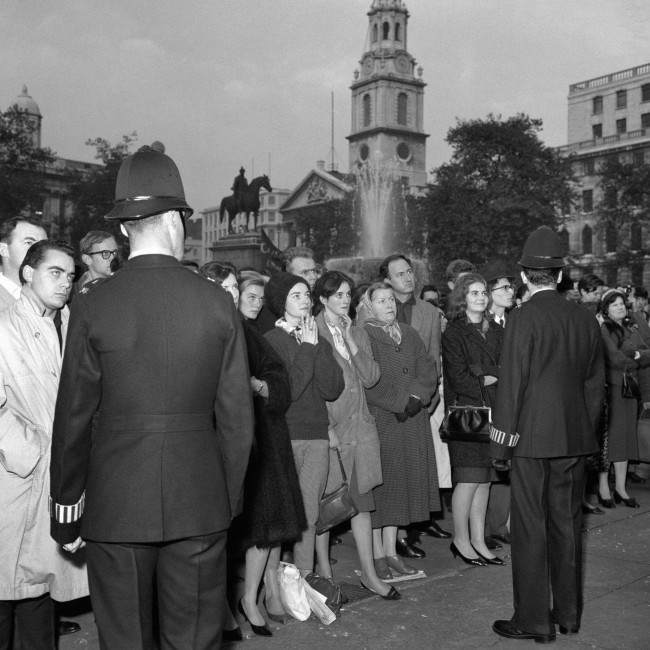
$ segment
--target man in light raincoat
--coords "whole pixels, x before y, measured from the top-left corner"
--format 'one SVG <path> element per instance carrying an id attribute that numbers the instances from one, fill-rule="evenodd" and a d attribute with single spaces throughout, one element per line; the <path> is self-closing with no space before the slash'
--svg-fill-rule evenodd
<path id="1" fill-rule="evenodd" d="M 43 239 L 30 247 L 20 268 L 21 294 L 18 300 L 0 314 L 0 648 L 8 647 L 15 627 L 23 647 L 37 650 L 54 648 L 54 615 L 52 599 L 66 601 L 89 595 L 84 558 L 65 554 L 50 536 L 49 495 L 50 443 L 68 314 L 66 305 L 74 277 L 74 251 L 68 245 Z"/>

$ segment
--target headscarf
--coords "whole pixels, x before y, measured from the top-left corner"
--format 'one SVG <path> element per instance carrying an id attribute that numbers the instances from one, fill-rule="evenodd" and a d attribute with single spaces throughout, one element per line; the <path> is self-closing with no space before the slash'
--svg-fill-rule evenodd
<path id="1" fill-rule="evenodd" d="M 398 322 L 396 318 L 390 325 L 373 316 L 371 316 L 364 321 L 364 325 L 367 324 L 371 326 L 379 328 L 386 332 L 398 346 L 401 343 L 402 335 Z M 372 303 L 369 294 L 369 288 L 364 294 L 360 302 L 369 314 L 373 314 Z"/>

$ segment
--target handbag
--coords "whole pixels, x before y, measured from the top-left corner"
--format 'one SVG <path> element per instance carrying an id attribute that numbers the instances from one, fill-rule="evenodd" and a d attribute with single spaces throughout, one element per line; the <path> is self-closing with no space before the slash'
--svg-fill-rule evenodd
<path id="1" fill-rule="evenodd" d="M 321 534 L 356 515 L 358 511 L 349 493 L 349 487 L 344 467 L 341 458 L 339 450 L 337 448 L 336 452 L 342 476 L 342 482 L 341 486 L 332 492 L 323 496 L 320 501 L 319 506 L 319 515 L 316 525 L 316 530 L 317 534 Z"/>
<path id="2" fill-rule="evenodd" d="M 621 393 L 623 398 L 641 400 L 641 395 L 640 388 L 636 378 L 627 370 L 623 372 Z"/>
<path id="3" fill-rule="evenodd" d="M 489 431 L 491 422 L 491 408 L 486 405 L 486 399 L 483 387 L 479 378 L 477 378 L 481 395 L 482 406 L 470 405 L 461 405 L 453 404 L 447 407 L 444 419 L 440 427 L 440 438 L 445 442 L 456 441 L 490 443 Z"/>
<path id="4" fill-rule="evenodd" d="M 650 411 L 646 410 L 643 410 L 637 424 L 638 454 L 638 460 L 642 462 L 650 463 Z"/>

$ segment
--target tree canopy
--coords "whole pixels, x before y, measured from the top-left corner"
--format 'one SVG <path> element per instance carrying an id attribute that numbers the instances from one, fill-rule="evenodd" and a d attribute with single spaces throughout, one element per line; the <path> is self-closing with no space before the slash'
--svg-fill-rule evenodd
<path id="1" fill-rule="evenodd" d="M 55 160 L 55 154 L 49 149 L 34 146 L 33 132 L 36 128 L 29 115 L 15 106 L 4 112 L 0 112 L 0 221 L 28 212 L 34 213 L 42 211 L 46 194 L 45 183 L 45 166 Z"/>
<path id="2" fill-rule="evenodd" d="M 414 222 L 425 231 L 427 251 L 437 269 L 441 269 L 453 258 L 463 257 L 479 265 L 497 256 L 516 257 L 530 232 L 543 224 L 557 229 L 563 211 L 568 212 L 568 207 L 574 199 L 574 180 L 569 162 L 539 139 L 543 121 L 520 114 L 505 119 L 491 114 L 487 118 L 460 121 L 448 131 L 446 141 L 453 147 L 451 160 L 433 171 L 435 178 L 426 195 L 418 201 L 414 213 Z"/>
<path id="3" fill-rule="evenodd" d="M 90 230 L 112 230 L 110 224 L 104 220 L 104 216 L 113 208 L 115 193 L 116 178 L 122 161 L 130 153 L 129 148 L 137 139 L 137 134 L 133 132 L 123 136 L 121 141 L 114 145 L 105 139 L 100 137 L 86 141 L 86 145 L 94 147 L 96 151 L 95 159 L 100 161 L 102 166 L 91 171 L 78 173 L 76 181 L 72 185 L 68 198 L 73 205 L 73 216 L 69 225 L 71 241 L 77 242 Z"/>

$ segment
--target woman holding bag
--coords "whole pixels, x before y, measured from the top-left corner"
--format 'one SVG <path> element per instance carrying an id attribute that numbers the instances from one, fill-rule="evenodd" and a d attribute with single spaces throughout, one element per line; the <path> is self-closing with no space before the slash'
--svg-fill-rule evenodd
<path id="1" fill-rule="evenodd" d="M 626 489 L 627 461 L 638 459 L 637 423 L 639 406 L 637 398 L 623 396 L 623 386 L 625 375 L 630 376 L 635 384 L 639 385 L 644 408 L 650 407 L 650 350 L 638 331 L 638 327 L 628 318 L 625 295 L 616 289 L 610 289 L 602 295 L 600 310 L 603 320 L 601 331 L 603 338 L 607 371 L 608 427 L 607 450 L 607 461 L 613 463 L 615 479 L 614 501 L 611 494 L 608 481 L 608 471 L 604 471 L 599 474 L 599 501 L 602 506 L 608 508 L 614 507 L 614 503 L 624 502 L 626 506 L 635 508 L 640 506 L 635 498 L 629 496 Z"/>
<path id="2" fill-rule="evenodd" d="M 503 339 L 503 328 L 485 314 L 489 301 L 486 281 L 477 273 L 468 273 L 460 277 L 450 296 L 449 322 L 442 338 L 444 393 L 446 405 L 492 405 L 495 396 L 500 353 Z M 468 564 L 477 566 L 502 565 L 503 561 L 491 554 L 485 543 L 485 521 L 491 481 L 497 478 L 489 457 L 489 443 L 450 441 L 449 446 L 454 487 L 452 495 L 452 510 L 454 525 L 454 539 L 450 547 L 452 554 Z"/>
<path id="3" fill-rule="evenodd" d="M 338 399 L 328 403 L 330 447 L 338 449 L 350 487 L 350 494 L 358 512 L 350 521 L 361 566 L 361 585 L 385 599 L 395 600 L 401 597 L 395 588 L 386 584 L 378 577 L 373 563 L 371 513 L 375 508 L 372 489 L 382 482 L 379 441 L 375 422 L 367 407 L 364 389 L 372 387 L 379 381 L 380 368 L 373 358 L 369 338 L 362 328 L 353 327 L 349 312 L 353 287 L 352 281 L 339 271 L 329 271 L 317 280 L 314 290 L 314 312 L 319 333 L 332 347 L 335 358 L 343 373 L 345 388 Z M 337 488 L 342 481 L 339 463 L 330 456 L 327 493 Z M 316 544 L 321 550 L 318 557 L 326 557 L 329 544 L 329 532 L 317 537 Z"/>

